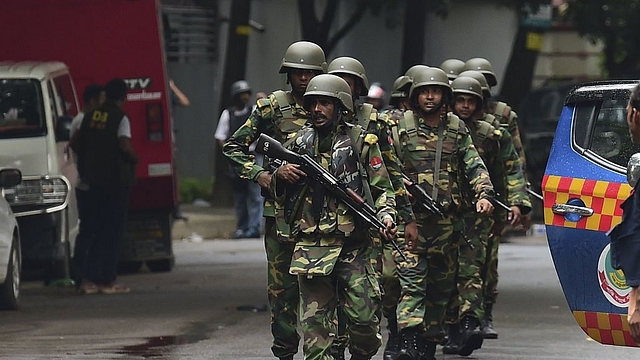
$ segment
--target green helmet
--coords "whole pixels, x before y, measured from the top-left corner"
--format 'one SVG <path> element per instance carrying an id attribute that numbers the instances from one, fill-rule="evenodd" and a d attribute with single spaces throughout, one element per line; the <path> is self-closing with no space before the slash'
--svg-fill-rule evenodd
<path id="1" fill-rule="evenodd" d="M 466 70 L 457 75 L 459 76 L 457 77 L 470 77 L 475 79 L 480 83 L 482 90 L 484 96 L 488 98 L 492 96 L 490 91 L 491 89 L 488 83 L 486 78 L 481 72 L 473 70 Z"/>
<path id="2" fill-rule="evenodd" d="M 391 98 L 404 98 L 408 96 L 408 91 L 412 83 L 411 79 L 407 75 L 402 75 L 395 80 L 393 84 L 393 90 L 392 88 Z"/>
<path id="3" fill-rule="evenodd" d="M 325 73 L 327 68 L 327 65 L 324 52 L 321 47 L 314 43 L 305 41 L 299 41 L 290 45 L 286 51 L 280 67 L 279 73 L 287 73 L 291 69 L 306 69 L 319 71 Z"/>
<path id="4" fill-rule="evenodd" d="M 487 59 L 477 57 L 479 58 L 473 58 L 466 61 L 463 70 L 473 70 L 481 72 L 487 79 L 488 84 L 491 86 L 497 86 L 497 79 L 495 74 L 493 71 L 491 63 Z"/>
<path id="5" fill-rule="evenodd" d="M 349 85 L 345 80 L 338 76 L 330 74 L 321 74 L 312 78 L 308 84 L 304 96 L 304 101 L 305 109 L 308 109 L 308 100 L 313 96 L 325 96 L 334 98 L 340 101 L 342 106 L 348 110 L 353 111 L 353 102 Z"/>
<path id="6" fill-rule="evenodd" d="M 443 94 L 447 95 L 450 100 L 452 96 L 451 87 L 448 78 L 445 72 L 441 69 L 433 67 L 430 67 L 426 69 L 419 69 L 415 74 L 413 78 L 413 82 L 410 91 L 409 97 L 415 102 L 415 98 L 417 95 L 415 90 L 421 87 L 430 85 L 435 86 L 440 86 L 444 88 Z M 447 101 L 446 96 L 443 100 L 446 102 Z"/>
<path id="7" fill-rule="evenodd" d="M 427 69 L 430 67 L 428 66 L 419 64 L 411 67 L 405 72 L 405 76 L 409 77 L 412 80 L 415 75 L 418 71 Z"/>
<path id="8" fill-rule="evenodd" d="M 369 88 L 369 83 L 368 79 L 366 75 L 365 69 L 361 62 L 354 58 L 350 57 L 340 57 L 333 60 L 328 66 L 328 73 L 337 75 L 340 74 L 349 74 L 357 77 L 361 80 L 363 87 L 359 95 L 366 96 L 368 92 Z"/>
<path id="9" fill-rule="evenodd" d="M 465 76 L 459 76 L 451 82 L 451 86 L 454 97 L 457 94 L 465 94 L 475 96 L 478 101 L 478 108 L 482 107 L 483 100 L 483 96 L 482 87 L 479 81 L 474 78 Z"/>
<path id="10" fill-rule="evenodd" d="M 446 60 L 441 63 L 440 67 L 447 75 L 450 81 L 451 80 L 455 79 L 462 70 L 465 64 L 462 60 L 452 58 Z"/>

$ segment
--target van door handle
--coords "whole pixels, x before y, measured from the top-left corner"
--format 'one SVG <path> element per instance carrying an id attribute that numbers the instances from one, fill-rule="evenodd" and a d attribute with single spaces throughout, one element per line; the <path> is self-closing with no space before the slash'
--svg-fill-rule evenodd
<path id="1" fill-rule="evenodd" d="M 589 217 L 592 216 L 594 212 L 593 209 L 586 207 L 572 205 L 566 204 L 554 204 L 551 209 L 554 214 L 562 215 L 571 214 L 577 214 L 581 216 Z"/>

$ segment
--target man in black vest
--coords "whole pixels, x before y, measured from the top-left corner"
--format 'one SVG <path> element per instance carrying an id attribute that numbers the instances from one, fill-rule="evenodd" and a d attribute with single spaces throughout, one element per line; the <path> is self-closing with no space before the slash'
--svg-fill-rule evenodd
<path id="1" fill-rule="evenodd" d="M 260 237 L 262 227 L 263 205 L 263 199 L 260 186 L 255 182 L 240 178 L 231 167 L 229 172 L 232 179 L 232 183 L 234 194 L 234 203 L 237 219 L 237 224 L 235 233 L 232 238 L 256 238 Z M 221 148 L 229 137 L 246 122 L 253 110 L 250 104 L 251 96 L 251 89 L 249 83 L 243 80 L 235 81 L 231 86 L 231 95 L 234 105 L 223 111 L 220 117 L 216 131 L 215 136 L 219 143 Z M 257 157 L 261 157 L 261 155 L 255 154 L 252 150 L 252 154 Z M 263 162 L 259 159 L 255 159 L 260 163 Z"/>
<path id="2" fill-rule="evenodd" d="M 87 281 L 96 284 L 99 291 L 105 294 L 128 293 L 131 289 L 116 282 L 118 264 L 124 239 L 124 231 L 130 191 L 136 180 L 135 168 L 138 158 L 131 144 L 131 131 L 129 119 L 122 109 L 126 100 L 127 87 L 123 79 L 113 79 L 105 85 L 106 102 L 85 115 L 79 130 L 72 140 L 71 146 L 78 155 L 78 171 L 82 179 L 88 184 L 89 188 L 86 204 L 96 210 L 89 219 L 82 219 L 93 234 L 92 239 L 88 247 L 86 275 Z"/>

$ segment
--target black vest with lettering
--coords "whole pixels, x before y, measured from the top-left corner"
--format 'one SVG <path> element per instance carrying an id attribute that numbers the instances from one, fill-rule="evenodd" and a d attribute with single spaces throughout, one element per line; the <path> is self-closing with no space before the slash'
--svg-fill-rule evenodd
<path id="1" fill-rule="evenodd" d="M 132 164 L 128 162 L 119 146 L 118 131 L 119 126 L 125 114 L 115 103 L 108 101 L 101 106 L 87 113 L 83 119 L 80 129 L 78 158 L 78 170 L 82 180 L 90 185 L 113 187 L 120 186 L 131 186 L 135 180 L 135 173 L 131 171 Z"/>
<path id="2" fill-rule="evenodd" d="M 229 114 L 229 131 L 227 135 L 227 138 L 231 137 L 247 120 L 250 116 L 252 111 L 250 105 L 246 105 L 244 109 L 246 111 L 242 115 L 238 116 L 235 114 L 236 110 L 234 106 L 227 109 Z"/>

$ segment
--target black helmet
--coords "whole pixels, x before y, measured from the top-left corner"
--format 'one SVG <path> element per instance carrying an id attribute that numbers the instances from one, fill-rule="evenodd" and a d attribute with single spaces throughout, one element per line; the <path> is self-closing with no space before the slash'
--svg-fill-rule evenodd
<path id="1" fill-rule="evenodd" d="M 321 47 L 314 43 L 306 41 L 299 41 L 290 45 L 286 51 L 281 63 L 279 73 L 287 73 L 291 68 L 314 70 L 326 73 L 327 65 L 324 52 Z"/>
<path id="2" fill-rule="evenodd" d="M 328 66 L 328 73 L 337 75 L 340 74 L 349 74 L 358 77 L 361 81 L 363 85 L 360 95 L 366 96 L 368 92 L 369 88 L 369 83 L 364 67 L 361 62 L 354 58 L 350 57 L 340 57 L 333 60 Z"/>
<path id="3" fill-rule="evenodd" d="M 239 94 L 247 92 L 251 93 L 251 88 L 248 82 L 244 80 L 240 80 L 235 82 L 231 85 L 231 89 L 230 91 L 231 97 L 233 97 Z"/>

